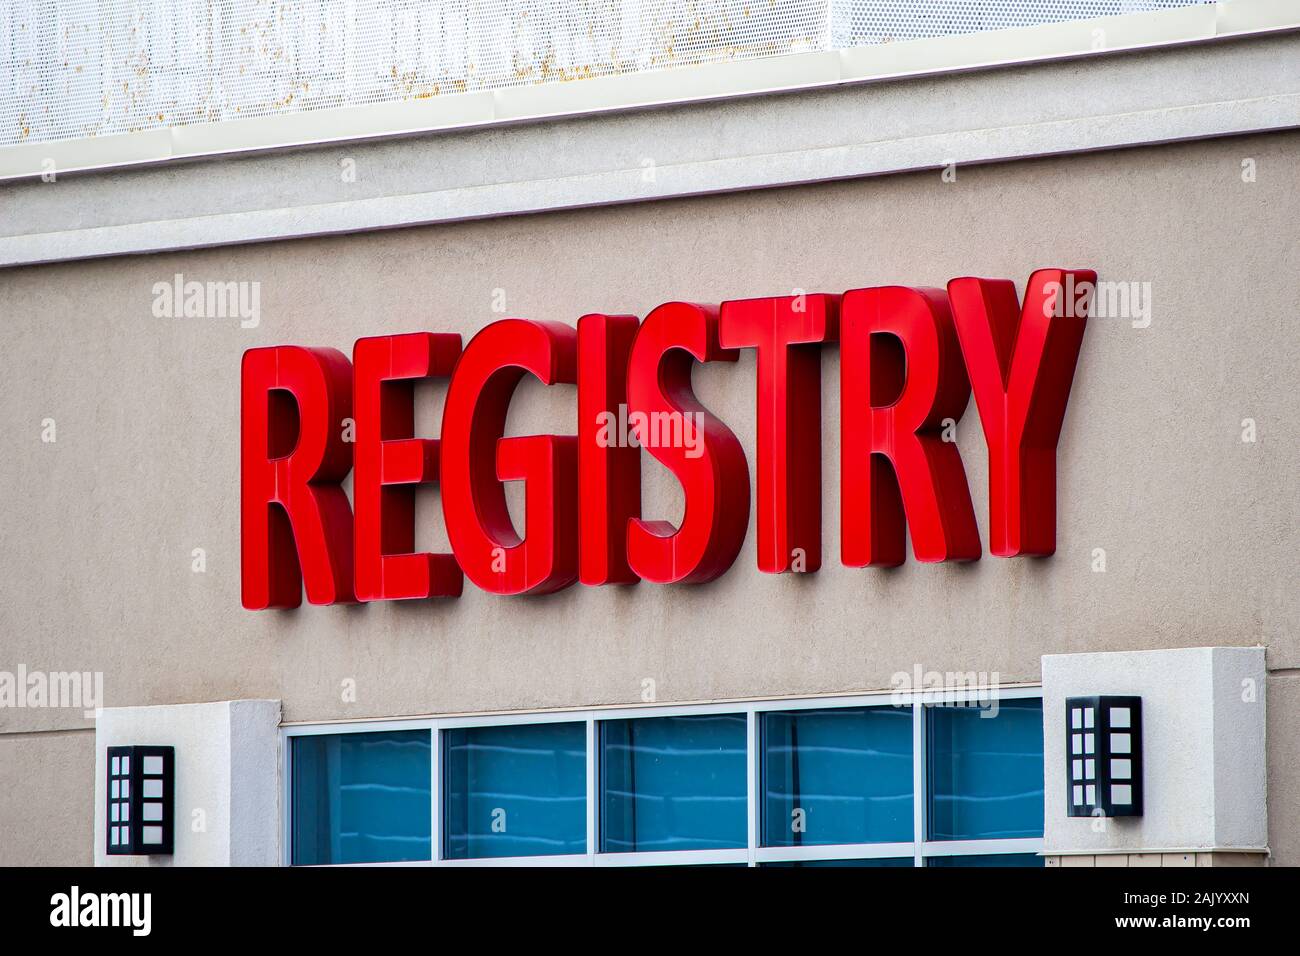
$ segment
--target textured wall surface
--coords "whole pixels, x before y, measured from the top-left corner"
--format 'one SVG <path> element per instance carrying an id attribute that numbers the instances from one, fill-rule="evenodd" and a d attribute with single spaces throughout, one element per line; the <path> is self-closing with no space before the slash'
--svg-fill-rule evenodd
<path id="1" fill-rule="evenodd" d="M 1300 726 L 1300 671 L 1290 669 L 1288 673 L 1271 676 L 1268 686 L 1268 735 L 1270 742 L 1267 771 L 1268 777 L 1269 840 L 1272 859 L 1285 865 L 1300 866 L 1300 829 L 1296 821 L 1300 820 L 1300 750 L 1297 746 L 1297 730 Z"/>
<path id="2" fill-rule="evenodd" d="M 662 702 L 883 689 L 897 670 L 997 671 L 1003 681 L 1037 681 L 1042 653 L 1265 644 L 1269 671 L 1269 792 L 1293 803 L 1300 781 L 1293 740 L 1300 628 L 1293 559 L 1300 548 L 1296 374 L 1300 134 L 1290 133 L 962 169 L 953 183 L 925 174 L 317 240 L 0 271 L 6 346 L 0 358 L 6 398 L 0 411 L 11 445 L 0 464 L 4 484 L 0 669 L 103 670 L 109 707 L 258 697 L 283 699 L 286 721 L 638 702 L 647 676 Z M 754 528 L 730 573 L 704 587 L 574 588 L 546 598 L 501 598 L 468 587 L 459 601 L 249 613 L 239 609 L 238 374 L 244 348 L 289 342 L 349 350 L 357 336 L 423 329 L 471 334 L 492 320 L 495 289 L 512 315 L 572 322 L 586 311 L 644 313 L 666 299 L 719 299 L 897 283 L 935 286 L 967 273 L 1025 279 L 1035 266 L 1089 266 L 1111 281 L 1151 282 L 1152 320 L 1144 329 L 1123 318 L 1094 319 L 1086 336 L 1060 444 L 1058 553 L 1053 557 L 867 571 L 839 565 L 838 353 L 828 349 L 823 366 L 824 569 L 813 577 L 768 577 L 755 570 Z M 242 330 L 237 319 L 156 319 L 151 286 L 178 273 L 189 279 L 260 282 L 261 324 Z M 697 369 L 697 393 L 741 437 L 753 466 L 754 362 Z M 0 747 L 37 757 L 0 762 L 6 779 L 39 766 L 87 783 L 90 735 L 0 738 Z M 510 433 L 572 432 L 574 389 L 522 386 L 511 411 Z M 987 525 L 987 463 L 973 403 L 958 432 L 982 533 Z M 78 710 L 0 709 L 0 734 L 89 726 Z M 676 519 L 681 505 L 674 481 L 647 460 L 646 516 Z M 1271 807 L 1271 838 L 1280 859 L 1300 863 L 1294 816 Z M 436 550 L 446 542 L 434 491 L 421 496 L 419 544 Z M 416 426 L 432 435 L 443 390 L 422 390 Z M 6 786 L 0 804 L 5 831 L 31 813 Z M 85 839 L 49 838 L 51 860 L 65 842 L 86 856 Z M 57 422 L 57 442 L 41 442 L 43 419 Z M 194 548 L 206 551 L 206 572 L 192 571 Z M 1243 442 L 1243 419 L 1253 419 L 1257 441 Z M 1245 159 L 1253 160 L 1255 182 L 1242 182 Z"/>
<path id="3" fill-rule="evenodd" d="M 91 865 L 94 857 L 94 734 L 91 729 L 64 732 L 23 734 L 0 734 L 0 866 L 39 865 Z"/>

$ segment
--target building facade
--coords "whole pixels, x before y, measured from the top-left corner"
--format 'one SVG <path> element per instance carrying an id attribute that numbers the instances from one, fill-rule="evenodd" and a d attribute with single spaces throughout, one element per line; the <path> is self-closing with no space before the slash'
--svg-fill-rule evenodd
<path id="1" fill-rule="evenodd" d="M 178 89 L 175 69 L 95 112 L 72 81 L 27 90 L 0 148 L 0 301 L 4 301 L 7 456 L 0 605 L 0 864 L 1140 865 L 1300 864 L 1297 337 L 1300 292 L 1300 5 L 1285 0 L 1217 4 L 993 4 L 1011 19 L 953 20 L 950 4 L 780 4 L 746 41 L 651 42 L 585 71 L 573 40 L 582 25 L 517 42 L 546 67 L 512 81 L 509 68 L 455 66 L 443 33 L 390 4 L 389 36 L 444 37 L 434 53 L 393 47 L 393 75 L 415 79 L 284 101 L 284 59 L 319 94 L 305 4 L 263 37 L 263 101 L 230 78 L 221 97 Z M 491 582 L 517 567 L 528 583 L 547 577 L 513 554 L 476 574 L 457 526 L 489 527 L 487 498 L 504 493 L 503 552 L 543 538 L 555 519 L 549 559 L 609 539 L 626 556 L 617 526 L 613 539 L 579 536 L 628 484 L 582 495 L 538 443 L 452 445 L 451 374 L 408 378 L 408 391 L 375 388 L 389 425 L 367 417 L 353 388 L 358 340 L 424 332 L 459 336 L 462 357 L 506 318 L 576 327 L 588 315 L 648 317 L 665 302 L 701 303 L 700 335 L 717 337 L 721 303 L 833 302 L 841 338 L 823 331 L 802 344 L 800 392 L 772 391 L 755 348 L 715 342 L 684 378 L 709 418 L 689 419 L 675 456 L 635 452 L 639 515 L 660 537 L 713 508 L 699 582 L 575 584 L 506 595 Z M 1000 328 L 1005 387 L 1017 335 L 1038 327 L 1029 310 L 1038 269 L 1089 270 L 1097 277 L 1075 364 L 1048 358 L 1042 374 L 1064 403 L 1059 435 L 1027 440 L 1034 467 L 989 453 L 1002 391 L 981 408 L 975 351 L 951 281 L 965 276 L 1011 280 L 1027 316 Z M 294 520 L 288 549 L 249 535 L 250 394 L 266 434 L 263 463 L 293 455 L 315 414 L 339 410 L 284 379 L 250 390 L 249 355 L 338 349 L 351 411 L 323 439 L 344 457 L 316 486 L 342 488 L 349 547 Z M 382 499 L 395 528 L 375 552 L 453 554 L 460 596 L 314 604 L 312 581 L 355 583 L 352 466 L 364 437 L 443 439 L 442 461 L 407 466 L 408 496 Z M 959 459 L 978 554 L 961 538 L 961 485 L 890 477 L 890 425 L 874 426 L 863 405 L 886 410 L 927 370 L 956 385 L 924 424 L 930 461 Z M 507 437 L 578 435 L 584 382 L 553 361 L 554 384 L 526 373 L 495 411 Z M 933 289 L 934 367 L 850 290 Z M 1054 545 L 994 554 L 1008 474 L 1052 518 Z M 108 748 L 157 746 L 174 750 L 167 810 Z M 309 601 L 257 608 L 257 573 L 273 593 L 303 564 Z M 26 52 L 20 4 L 6 21 L 11 47 L 26 58 L 78 34 L 75 3 L 62 33 Z M 889 561 L 887 519 L 902 480 L 909 547 Z M 143 822 L 174 837 L 173 854 L 121 852 Z M 760 569 L 776 553 L 764 532 L 799 525 L 784 574 Z M 872 9 L 928 30 L 885 34 Z M 661 363 L 632 392 L 670 391 Z M 473 474 L 478 496 L 453 488 L 451 472 Z M 528 325 L 498 327 L 506 354 Z"/>

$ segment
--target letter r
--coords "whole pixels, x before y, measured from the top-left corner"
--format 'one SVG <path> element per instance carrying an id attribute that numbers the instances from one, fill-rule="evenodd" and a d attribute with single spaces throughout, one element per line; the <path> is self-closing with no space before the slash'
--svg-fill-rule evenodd
<path id="1" fill-rule="evenodd" d="M 241 498 L 242 604 L 250 610 L 299 606 L 304 585 L 311 604 L 354 602 L 353 579 L 352 512 L 340 483 L 351 468 L 351 447 L 342 440 L 342 421 L 351 415 L 351 364 L 343 354 L 334 349 L 283 346 L 246 350 L 242 364 L 241 403 Z"/>
<path id="2" fill-rule="evenodd" d="M 979 559 L 981 546 L 963 465 L 956 444 L 944 441 L 940 433 L 944 418 L 960 419 L 971 395 L 946 296 L 942 290 L 887 287 L 849 291 L 841 301 L 841 377 L 842 561 L 849 566 L 894 566 L 905 561 L 905 524 L 910 530 L 914 555 L 921 562 Z"/>

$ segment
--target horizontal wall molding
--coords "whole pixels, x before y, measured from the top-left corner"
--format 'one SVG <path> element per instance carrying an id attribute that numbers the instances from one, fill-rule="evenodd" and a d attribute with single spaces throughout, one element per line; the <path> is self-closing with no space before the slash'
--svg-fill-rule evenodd
<path id="1" fill-rule="evenodd" d="M 1045 855 L 1061 857 L 1174 854 L 1207 853 L 1270 854 L 1270 849 L 1266 846 L 1190 846 L 1186 847 L 1162 847 L 1131 849 L 1053 850 L 1045 852 Z"/>
<path id="2" fill-rule="evenodd" d="M 1226 41 L 938 75 L 532 123 L 263 153 L 222 161 L 208 160 L 14 183 L 0 188 L 0 267 L 348 233 L 746 190 L 1147 145 L 1300 128 L 1300 32 L 1283 32 Z M 350 162 L 357 175 L 352 182 L 339 173 Z"/>

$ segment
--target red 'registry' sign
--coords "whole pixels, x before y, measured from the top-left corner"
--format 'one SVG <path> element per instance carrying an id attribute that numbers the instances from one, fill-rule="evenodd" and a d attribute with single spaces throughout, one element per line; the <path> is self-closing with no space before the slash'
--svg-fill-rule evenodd
<path id="1" fill-rule="evenodd" d="M 460 335 L 423 332 L 359 339 L 350 361 L 336 349 L 283 346 L 248 350 L 242 364 L 242 603 L 248 609 L 298 606 L 304 588 L 311 604 L 458 596 L 465 575 L 486 592 L 547 594 L 575 583 L 704 583 L 726 572 L 740 550 L 750 518 L 750 476 L 745 451 L 734 433 L 700 404 L 690 387 L 693 362 L 735 361 L 740 349 L 754 349 L 757 369 L 757 563 L 762 572 L 816 571 L 821 559 L 820 349 L 838 342 L 841 354 L 841 561 L 852 567 L 902 564 L 907 525 L 918 561 L 976 560 L 982 551 L 962 460 L 943 423 L 961 418 L 973 389 L 990 458 L 990 550 L 998 556 L 1047 555 L 1055 550 L 1056 447 L 1083 335 L 1093 271 L 1049 269 L 1032 273 L 1022 306 L 1011 281 L 960 277 L 941 289 L 892 287 L 702 304 L 670 302 L 645 317 L 591 314 L 570 325 L 510 318 L 491 323 L 462 348 Z M 503 437 L 514 388 L 529 374 L 545 384 L 577 383 L 577 434 Z M 685 493 L 680 527 L 641 514 L 640 455 L 643 448 L 673 474 Z M 413 553 L 415 486 L 439 483 L 451 554 Z M 440 438 L 414 437 L 414 386 L 421 379 L 449 379 Z M 521 538 L 508 513 L 503 481 L 525 482 L 525 528 Z M 353 470 L 353 504 L 340 485 Z M 356 429 L 348 442 L 343 423 L 350 418 Z"/>

